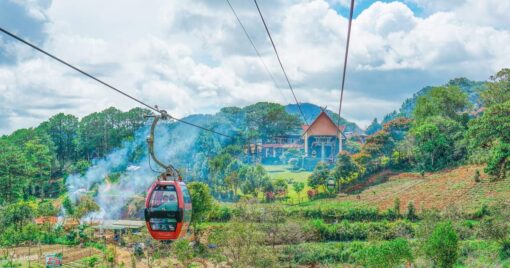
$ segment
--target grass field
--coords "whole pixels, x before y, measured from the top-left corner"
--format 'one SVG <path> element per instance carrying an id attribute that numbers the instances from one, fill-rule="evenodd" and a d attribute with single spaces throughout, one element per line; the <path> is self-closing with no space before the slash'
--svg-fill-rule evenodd
<path id="1" fill-rule="evenodd" d="M 286 165 L 265 165 L 264 167 L 268 173 L 272 180 L 283 179 L 289 180 L 290 179 L 295 182 L 302 182 L 306 185 L 304 189 L 299 196 L 293 189 L 292 185 L 289 185 L 288 191 L 289 201 L 292 203 L 297 203 L 309 201 L 306 193 L 310 188 L 307 184 L 307 180 L 311 173 L 306 171 L 300 171 L 296 172 L 290 171 Z"/>

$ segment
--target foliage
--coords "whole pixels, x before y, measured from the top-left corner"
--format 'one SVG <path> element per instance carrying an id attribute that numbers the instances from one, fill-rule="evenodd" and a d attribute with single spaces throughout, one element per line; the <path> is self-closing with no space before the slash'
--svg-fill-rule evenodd
<path id="1" fill-rule="evenodd" d="M 416 211 L 416 209 L 413 202 L 409 202 L 407 206 L 407 209 L 405 217 L 410 221 L 416 221 L 418 218 Z"/>
<path id="2" fill-rule="evenodd" d="M 209 214 L 208 221 L 217 222 L 225 222 L 230 220 L 233 216 L 233 211 L 230 207 L 226 206 L 222 206 L 217 203 L 215 203 L 213 208 Z"/>
<path id="3" fill-rule="evenodd" d="M 424 251 L 428 258 L 437 266 L 446 268 L 453 267 L 457 260 L 458 256 L 459 244 L 459 240 L 458 236 L 453 227 L 451 222 L 443 222 L 438 224 L 437 224 L 431 235 L 428 238 L 424 246 Z"/>
<path id="4" fill-rule="evenodd" d="M 387 221 L 379 222 L 351 222 L 344 220 L 337 224 L 327 224 L 321 218 L 316 220 L 312 220 L 309 227 L 311 231 L 317 234 L 317 241 L 351 241 L 372 239 L 381 240 L 390 240 L 399 237 L 413 237 L 414 229 L 413 225 L 406 221 L 386 222 Z"/>
<path id="5" fill-rule="evenodd" d="M 203 222 L 206 220 L 213 207 L 213 199 L 210 193 L 209 188 L 206 184 L 199 182 L 193 182 L 187 185 L 190 192 L 191 197 L 193 206 L 192 216 L 191 221 L 194 226 Z"/>
<path id="6" fill-rule="evenodd" d="M 173 241 L 172 248 L 172 252 L 176 257 L 179 262 L 185 267 L 188 267 L 194 255 L 193 249 L 190 245 L 189 241 L 185 239 L 181 239 L 174 242 Z"/>
<path id="7" fill-rule="evenodd" d="M 340 191 L 340 185 L 350 182 L 355 178 L 359 170 L 358 167 L 349 154 L 345 152 L 341 152 L 338 156 L 335 167 L 332 172 L 333 177 L 338 188 Z"/>
<path id="8" fill-rule="evenodd" d="M 464 132 L 464 128 L 457 122 L 451 119 L 444 117 L 428 117 L 430 118 L 423 119 L 420 124 L 415 125 L 411 131 L 415 139 L 416 148 L 415 149 L 416 158 L 419 166 L 426 170 L 438 170 L 457 162 L 465 156 L 466 147 L 463 142 Z"/>
<path id="9" fill-rule="evenodd" d="M 319 162 L 315 168 L 314 168 L 313 172 L 308 179 L 308 185 L 313 188 L 316 189 L 320 186 L 326 186 L 327 181 L 330 175 L 330 171 L 328 166 L 327 164 L 323 162 Z"/>
<path id="10" fill-rule="evenodd" d="M 292 185 L 294 191 L 297 193 L 298 197 L 298 200 L 300 203 L 301 199 L 301 193 L 304 189 L 305 185 L 303 182 L 294 182 Z"/>
<path id="11" fill-rule="evenodd" d="M 376 243 L 368 246 L 362 249 L 359 255 L 359 263 L 365 267 L 379 267 L 383 268 L 388 267 L 398 267 L 405 263 L 413 260 L 413 256 L 411 248 L 409 244 L 404 238 L 399 238 L 394 240 Z"/>
<path id="12" fill-rule="evenodd" d="M 35 214 L 34 205 L 28 202 L 24 201 L 19 201 L 15 203 L 12 203 L 4 207 L 1 212 L 1 221 L 2 226 L 14 226 L 15 230 L 19 231 L 27 224 L 31 221 Z"/>
<path id="13" fill-rule="evenodd" d="M 272 190 L 272 185 L 265 169 L 260 165 L 254 166 L 243 166 L 239 172 L 239 175 L 242 182 L 241 189 L 245 194 L 251 194 L 257 198 L 259 193 L 264 191 L 267 192 Z"/>
<path id="14" fill-rule="evenodd" d="M 500 180 L 506 177 L 507 173 L 510 169 L 510 143 L 506 143 L 501 141 L 502 142 L 497 142 L 491 150 L 490 156 L 485 171 L 488 174 L 493 175 L 496 180 Z"/>
<path id="15" fill-rule="evenodd" d="M 462 117 L 459 113 L 464 112 L 469 105 L 467 96 L 458 86 L 447 86 L 445 87 L 437 87 L 432 89 L 425 95 L 418 98 L 416 106 L 413 112 L 414 118 L 419 122 L 427 119 L 427 118 L 436 116 L 443 117 L 457 121 L 461 121 Z"/>
<path id="16" fill-rule="evenodd" d="M 287 113 L 284 106 L 278 104 L 266 102 L 261 102 L 247 106 L 241 111 L 246 115 L 247 130 L 254 130 L 257 136 L 264 141 L 272 137 L 285 134 L 290 130 L 295 129 L 300 126 L 300 121 L 297 116 Z"/>
<path id="17" fill-rule="evenodd" d="M 77 205 L 72 210 L 74 218 L 79 219 L 80 219 L 88 214 L 92 212 L 99 211 L 99 206 L 90 196 L 84 195 L 79 198 Z M 69 208 L 68 204 L 67 206 L 66 204 L 67 208 Z"/>
<path id="18" fill-rule="evenodd" d="M 393 212 L 398 216 L 400 216 L 401 212 L 400 214 L 400 200 L 398 197 L 394 199 Z"/>
<path id="19" fill-rule="evenodd" d="M 367 135 L 371 135 L 377 132 L 382 129 L 382 128 L 381 124 L 377 121 L 377 118 L 374 118 L 371 124 L 369 125 L 365 131 L 365 132 Z"/>
<path id="20" fill-rule="evenodd" d="M 4 139 L 0 139 L 0 187 L 3 191 L 0 191 L 0 204 L 11 203 L 20 199 L 23 195 L 28 183 L 29 172 L 27 168 L 27 161 L 21 150 Z"/>
<path id="21" fill-rule="evenodd" d="M 486 83 L 487 89 L 481 93 L 481 95 L 484 105 L 489 107 L 498 104 L 510 101 L 510 68 L 504 68 L 494 75 L 490 77 L 490 82 Z"/>
<path id="22" fill-rule="evenodd" d="M 49 201 L 43 201 L 39 203 L 37 207 L 37 215 L 40 216 L 55 216 L 57 215 L 59 211 L 53 204 L 53 202 Z"/>
<path id="23" fill-rule="evenodd" d="M 274 255 L 270 253 L 268 248 L 264 246 L 265 236 L 253 222 L 244 222 L 234 221 L 217 232 L 210 238 L 211 242 L 216 243 L 226 257 L 227 256 L 231 261 L 233 267 L 269 267 L 273 266 L 275 262 Z"/>
<path id="24" fill-rule="evenodd" d="M 66 195 L 62 203 L 63 208 L 65 209 L 65 213 L 68 215 L 74 215 L 75 213 L 75 206 L 71 200 L 70 200 L 69 196 Z"/>
<path id="25" fill-rule="evenodd" d="M 510 142 L 510 132 L 507 130 L 510 129 L 510 101 L 499 104 L 495 104 L 487 109 L 481 117 L 470 122 L 469 133 L 468 133 L 471 140 L 471 148 L 475 148 L 479 147 L 486 148 L 490 150 L 488 162 L 485 172 L 493 176 L 497 179 L 501 179 L 505 177 L 506 172 L 510 169 Z"/>
<path id="26" fill-rule="evenodd" d="M 475 174 L 473 178 L 476 183 L 482 182 L 481 181 L 480 175 L 481 177 L 480 172 L 477 168 L 475 171 Z"/>
<path id="27" fill-rule="evenodd" d="M 358 253 L 364 245 L 359 242 L 346 243 L 330 242 L 325 243 L 304 243 L 285 247 L 280 257 L 280 259 L 294 263 L 298 265 L 311 265 L 311 266 L 320 264 L 325 265 L 332 265 L 341 263 L 352 264 L 356 262 Z"/>

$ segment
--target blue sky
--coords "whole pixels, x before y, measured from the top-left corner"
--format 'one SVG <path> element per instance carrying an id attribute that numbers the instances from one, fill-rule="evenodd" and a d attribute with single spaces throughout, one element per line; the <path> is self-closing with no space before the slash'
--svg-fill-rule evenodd
<path id="1" fill-rule="evenodd" d="M 370 7 L 373 3 L 377 2 L 379 1 L 371 0 L 357 0 L 359 1 L 355 1 L 355 7 L 353 17 L 355 18 L 364 10 Z M 337 11 L 340 14 L 345 17 L 348 17 L 350 12 L 350 8 L 344 2 L 343 6 L 342 4 L 333 4 L 332 6 L 336 12 Z M 422 8 L 415 3 L 409 1 L 404 3 L 413 11 L 415 15 L 419 16 L 423 16 L 423 8 Z M 394 2 L 396 1 L 387 0 L 384 0 L 379 2 L 389 3 Z M 348 1 L 349 3 L 350 5 L 350 1 Z"/>
<path id="2" fill-rule="evenodd" d="M 2 0 L 0 4 L 0 25 L 26 38 L 49 51 L 150 103 L 159 105 L 177 116 L 199 113 L 213 113 L 223 106 L 243 106 L 259 101 L 271 101 L 284 104 L 291 103 L 292 98 L 252 1 L 244 0 L 231 0 L 276 81 L 275 85 L 254 52 L 225 2 L 216 0 L 149 0 L 85 0 L 63 1 L 39 0 Z M 454 77 L 465 77 L 475 80 L 484 80 L 501 68 L 510 66 L 510 1 L 492 0 L 420 0 L 386 1 L 357 0 L 345 96 L 344 117 L 365 127 L 375 116 L 379 118 L 399 107 L 403 100 L 425 86 L 443 84 Z M 346 32 L 349 0 L 258 0 L 261 6 L 299 100 L 336 109 L 339 91 Z M 136 104 L 11 40 L 5 36 L 0 37 L 0 135 L 21 127 L 33 127 L 55 113 L 64 112 L 81 116 L 113 106 L 128 110 Z"/>

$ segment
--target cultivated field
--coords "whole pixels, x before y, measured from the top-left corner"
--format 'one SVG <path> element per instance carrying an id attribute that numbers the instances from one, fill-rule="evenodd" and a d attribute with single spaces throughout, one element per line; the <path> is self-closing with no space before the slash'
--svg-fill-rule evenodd
<path id="1" fill-rule="evenodd" d="M 456 207 L 463 211 L 470 212 L 480 208 L 484 204 L 491 205 L 498 201 L 510 200 L 510 179 L 495 182 L 491 182 L 486 174 L 483 173 L 483 167 L 471 165 L 443 171 L 435 173 L 425 173 L 423 177 L 417 173 L 396 173 L 389 171 L 384 171 L 373 176 L 368 180 L 373 186 L 365 186 L 359 194 L 343 194 L 338 197 L 336 201 L 343 202 L 358 202 L 370 206 L 374 206 L 384 210 L 393 207 L 395 198 L 400 198 L 401 207 L 401 211 L 405 211 L 408 203 L 412 201 L 418 210 L 424 208 L 428 209 L 432 208 L 445 209 L 451 207 Z M 476 170 L 480 171 L 481 182 L 475 182 L 474 178 Z"/>

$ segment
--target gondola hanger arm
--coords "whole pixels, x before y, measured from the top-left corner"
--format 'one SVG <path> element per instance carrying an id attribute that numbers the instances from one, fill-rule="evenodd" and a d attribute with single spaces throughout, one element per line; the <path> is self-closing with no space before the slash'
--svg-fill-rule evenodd
<path id="1" fill-rule="evenodd" d="M 145 117 L 152 117 L 153 120 L 147 140 L 148 148 L 150 157 L 154 160 L 154 162 L 166 170 L 158 178 L 158 180 L 165 180 L 172 179 L 182 181 L 182 179 L 177 169 L 170 164 L 166 164 L 157 158 L 154 148 L 154 144 L 155 134 L 154 136 L 156 126 L 160 119 L 165 120 L 172 119 L 165 110 L 159 110 L 160 114 L 154 115 L 149 115 Z"/>

